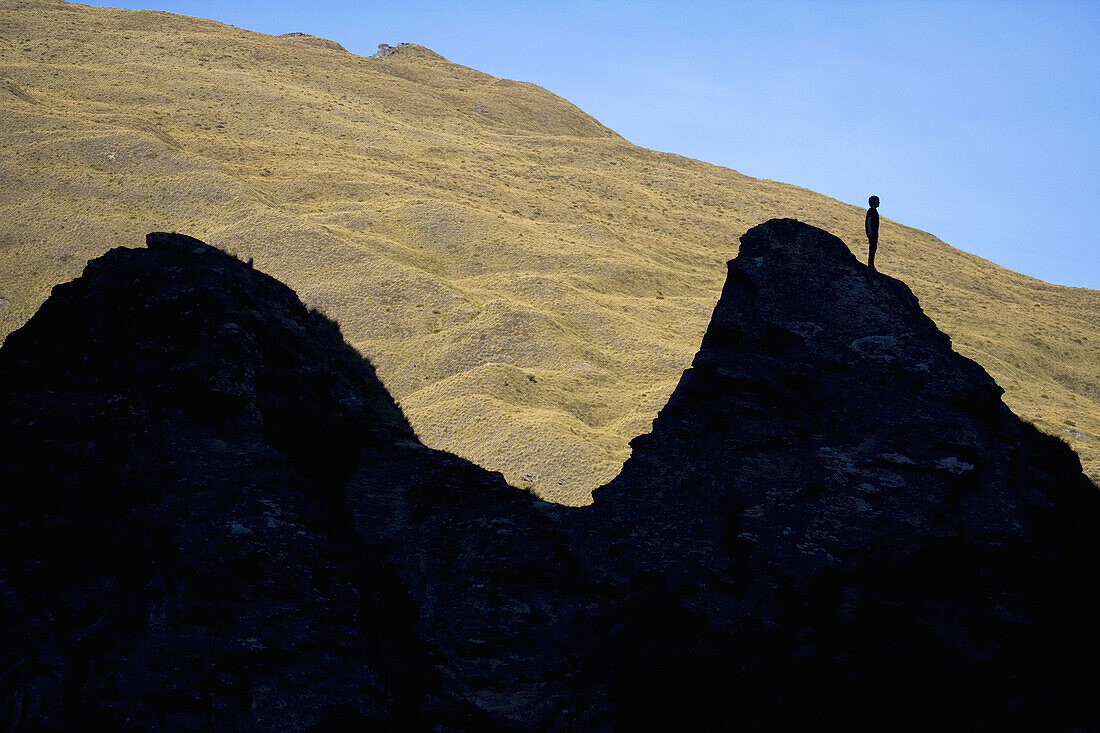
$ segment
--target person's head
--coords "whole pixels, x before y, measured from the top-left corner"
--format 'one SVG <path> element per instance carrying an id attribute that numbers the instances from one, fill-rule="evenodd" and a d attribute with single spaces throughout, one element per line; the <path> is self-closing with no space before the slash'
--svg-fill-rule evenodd
<path id="1" fill-rule="evenodd" d="M 869 204 L 871 208 L 877 208 L 880 202 L 878 196 L 873 195 L 869 197 Z"/>

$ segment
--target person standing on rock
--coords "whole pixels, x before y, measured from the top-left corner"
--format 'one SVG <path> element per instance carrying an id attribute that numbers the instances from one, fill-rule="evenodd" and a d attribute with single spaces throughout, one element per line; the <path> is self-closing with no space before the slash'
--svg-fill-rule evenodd
<path id="1" fill-rule="evenodd" d="M 877 210 L 879 203 L 879 196 L 872 195 L 869 199 L 869 207 L 866 214 L 865 229 L 869 244 L 868 267 L 873 270 L 875 269 L 874 262 L 875 254 L 877 249 L 879 222 L 879 216 Z"/>

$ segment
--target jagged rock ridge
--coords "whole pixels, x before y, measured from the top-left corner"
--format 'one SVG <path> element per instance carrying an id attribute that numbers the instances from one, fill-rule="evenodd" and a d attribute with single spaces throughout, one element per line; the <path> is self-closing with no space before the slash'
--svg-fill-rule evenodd
<path id="1" fill-rule="evenodd" d="M 0 348 L 0 467 L 10 479 L 0 495 L 3 649 L 0 701 L 11 726 L 278 729 L 375 725 L 452 729 L 523 727 L 603 729 L 639 724 L 773 728 L 829 723 L 858 728 L 1096 724 L 1087 665 L 1097 653 L 1087 600 L 1096 588 L 1093 530 L 1099 517 L 1095 490 L 1069 448 L 1014 418 L 983 369 L 954 353 L 904 284 L 860 266 L 837 238 L 793 220 L 774 220 L 747 232 L 695 362 L 619 476 L 581 510 L 543 503 L 470 463 L 421 445 L 369 365 L 344 343 L 334 323 L 305 308 L 289 289 L 234 258 L 182 235 L 150 235 L 147 250 L 115 249 L 55 292 L 35 317 Z"/>

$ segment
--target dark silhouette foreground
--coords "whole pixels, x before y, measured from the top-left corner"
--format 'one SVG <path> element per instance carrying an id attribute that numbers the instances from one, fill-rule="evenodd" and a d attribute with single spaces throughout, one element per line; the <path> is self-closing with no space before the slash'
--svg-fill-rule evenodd
<path id="1" fill-rule="evenodd" d="M 668 728 L 1053 729 L 1097 725 L 1095 611 L 1098 501 L 1072 450 L 1017 419 L 1000 401 L 1000 389 L 978 365 L 955 353 L 904 284 L 861 266 L 839 239 L 795 220 L 772 220 L 747 232 L 694 363 L 617 478 L 584 509 L 545 504 L 466 461 L 421 445 L 366 360 L 345 344 L 333 323 L 304 307 L 288 288 L 226 254 L 180 235 L 150 235 L 148 249 L 117 249 L 90 263 L 81 279 L 58 287 L 36 315 L 0 348 L 0 704 L 0 717 L 12 728 L 286 730 L 362 728 L 624 730 L 644 723 Z"/>

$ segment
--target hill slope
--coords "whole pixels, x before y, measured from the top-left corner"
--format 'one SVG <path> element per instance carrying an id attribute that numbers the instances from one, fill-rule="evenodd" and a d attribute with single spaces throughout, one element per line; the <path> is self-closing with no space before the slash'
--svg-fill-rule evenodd
<path id="1" fill-rule="evenodd" d="M 424 442 L 503 472 L 510 482 L 561 502 L 586 503 L 591 489 L 614 476 L 629 453 L 627 440 L 648 428 L 697 348 L 740 232 L 772 217 L 794 217 L 832 231 L 863 257 L 862 210 L 800 188 L 633 146 L 561 98 L 530 84 L 493 78 L 410 44 L 383 58 L 363 58 L 309 36 L 270 36 L 175 14 L 88 7 L 51 0 L 6 3 L 0 56 L 0 334 L 24 324 L 55 284 L 76 276 L 86 260 L 153 230 L 181 230 L 254 261 L 339 321 L 350 342 L 370 357 Z M 953 248 L 929 234 L 884 220 L 878 260 L 881 270 L 907 281 L 935 322 L 1005 387 L 1007 403 L 1023 417 L 1072 442 L 1094 478 L 1100 471 L 1100 292 L 1044 284 Z"/>

